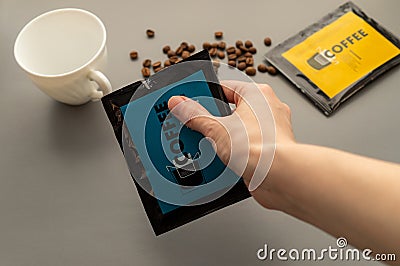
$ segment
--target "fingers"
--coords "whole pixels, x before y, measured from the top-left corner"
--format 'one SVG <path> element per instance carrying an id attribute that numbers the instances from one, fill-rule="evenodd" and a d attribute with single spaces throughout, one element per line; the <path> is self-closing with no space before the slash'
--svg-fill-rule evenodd
<path id="1" fill-rule="evenodd" d="M 168 102 L 168 106 L 172 113 L 177 119 L 186 124 L 190 128 L 201 133 L 206 137 L 213 139 L 217 138 L 218 130 L 223 127 L 218 121 L 217 123 L 217 118 L 213 116 L 201 105 L 197 102 L 191 99 L 184 96 L 172 96 Z"/>

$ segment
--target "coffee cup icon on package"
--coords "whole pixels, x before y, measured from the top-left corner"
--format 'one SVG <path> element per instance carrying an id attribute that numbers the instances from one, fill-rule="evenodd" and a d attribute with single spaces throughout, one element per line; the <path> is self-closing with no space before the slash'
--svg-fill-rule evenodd
<path id="1" fill-rule="evenodd" d="M 195 157 L 198 157 L 198 153 L 192 158 L 191 154 L 188 153 L 172 161 L 175 166 L 167 166 L 168 171 L 171 172 L 178 184 L 184 186 L 197 186 L 203 183 L 204 179 L 198 162 Z M 182 162 L 186 162 L 183 164 L 177 162 Z"/>
<path id="2" fill-rule="evenodd" d="M 323 51 L 315 53 L 312 57 L 307 60 L 307 63 L 312 67 L 317 70 L 320 70 L 326 67 L 332 63 L 335 58 L 335 54 L 334 56 L 329 50 L 323 50 Z"/>

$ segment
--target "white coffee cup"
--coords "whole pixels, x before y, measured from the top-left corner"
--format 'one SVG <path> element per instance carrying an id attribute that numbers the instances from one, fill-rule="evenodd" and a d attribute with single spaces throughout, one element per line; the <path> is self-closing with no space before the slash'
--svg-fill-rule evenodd
<path id="1" fill-rule="evenodd" d="M 103 73 L 106 62 L 107 53 L 106 44 L 106 33 L 105 26 L 98 17 L 87 11 L 74 8 L 66 8 L 51 11 L 43 14 L 30 21 L 20 32 L 15 42 L 14 55 L 17 62 L 28 75 L 37 87 L 55 100 L 72 105 L 79 105 L 92 100 L 97 100 L 112 91 L 111 84 Z"/>

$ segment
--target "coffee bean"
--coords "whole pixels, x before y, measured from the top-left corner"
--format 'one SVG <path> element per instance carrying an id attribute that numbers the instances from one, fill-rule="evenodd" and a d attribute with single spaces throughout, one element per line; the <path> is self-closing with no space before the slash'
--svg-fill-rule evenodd
<path id="1" fill-rule="evenodd" d="M 144 77 L 149 77 L 151 73 L 150 68 L 146 67 L 145 67 L 141 69 L 142 75 Z"/>
<path id="2" fill-rule="evenodd" d="M 239 56 L 237 59 L 238 62 L 245 62 L 246 61 L 246 57 L 242 55 L 243 56 Z"/>
<path id="3" fill-rule="evenodd" d="M 212 43 L 211 46 L 211 48 L 217 48 L 218 47 L 218 43 Z"/>
<path id="4" fill-rule="evenodd" d="M 240 62 L 237 67 L 239 70 L 244 71 L 242 70 L 246 69 L 246 63 L 244 62 Z"/>
<path id="5" fill-rule="evenodd" d="M 147 67 L 147 68 L 151 66 L 151 60 L 149 59 L 145 59 L 142 64 L 144 66 L 142 67 Z"/>
<path id="6" fill-rule="evenodd" d="M 223 32 L 222 31 L 218 31 L 214 33 L 216 39 L 221 39 L 223 36 Z"/>
<path id="7" fill-rule="evenodd" d="M 250 66 L 246 68 L 245 73 L 250 76 L 254 76 L 256 73 L 256 69 L 254 67 Z"/>
<path id="8" fill-rule="evenodd" d="M 172 66 L 171 65 L 171 64 L 170 60 L 166 60 L 164 63 L 164 67 Z"/>
<path id="9" fill-rule="evenodd" d="M 257 50 L 255 47 L 251 47 L 250 46 L 249 51 L 251 54 L 256 54 Z"/>
<path id="10" fill-rule="evenodd" d="M 203 49 L 209 50 L 211 48 L 211 44 L 208 42 L 204 42 L 203 45 Z"/>
<path id="11" fill-rule="evenodd" d="M 188 46 L 189 46 L 187 42 L 183 42 L 179 45 L 184 49 L 182 50 L 187 50 Z"/>
<path id="12" fill-rule="evenodd" d="M 253 44 L 250 40 L 246 40 L 245 43 L 245 47 L 248 48 L 252 47 L 253 45 Z"/>
<path id="13" fill-rule="evenodd" d="M 189 51 L 183 51 L 181 56 L 183 60 L 184 59 L 185 59 L 189 57 L 190 55 Z"/>
<path id="14" fill-rule="evenodd" d="M 248 52 L 248 48 L 247 48 L 243 45 L 242 45 L 238 47 L 242 52 L 243 53 L 244 53 Z"/>
<path id="15" fill-rule="evenodd" d="M 146 33 L 148 38 L 152 38 L 156 35 L 155 34 L 154 30 L 148 29 L 147 28 Z"/>
<path id="16" fill-rule="evenodd" d="M 132 60 L 136 60 L 138 57 L 138 52 L 136 51 L 131 51 L 130 53 L 130 57 Z"/>
<path id="17" fill-rule="evenodd" d="M 161 67 L 161 61 L 158 61 L 152 64 L 153 69 L 155 69 Z"/>
<path id="18" fill-rule="evenodd" d="M 263 73 L 267 72 L 267 66 L 264 64 L 259 64 L 257 68 L 259 72 Z"/>
<path id="19" fill-rule="evenodd" d="M 218 49 L 223 50 L 225 50 L 226 46 L 226 43 L 222 41 L 218 43 Z"/>
<path id="20" fill-rule="evenodd" d="M 235 53 L 238 57 L 242 55 L 242 51 L 241 50 L 237 48 L 236 50 L 235 48 Z"/>
<path id="21" fill-rule="evenodd" d="M 211 57 L 215 57 L 217 54 L 217 48 L 211 48 L 209 51 L 209 53 Z"/>
<path id="22" fill-rule="evenodd" d="M 243 46 L 243 42 L 239 40 L 237 40 L 235 44 L 237 48 L 240 48 L 240 46 Z"/>
<path id="23" fill-rule="evenodd" d="M 176 64 L 177 63 L 179 59 L 178 56 L 174 55 L 175 56 L 171 56 L 169 59 L 169 60 L 171 64 Z"/>
<path id="24" fill-rule="evenodd" d="M 254 59 L 251 57 L 247 57 L 245 62 L 247 66 L 253 66 L 254 64 Z"/>
<path id="25" fill-rule="evenodd" d="M 218 50 L 217 55 L 220 59 L 224 59 L 225 57 L 225 52 L 223 51 L 219 51 Z"/>
<path id="26" fill-rule="evenodd" d="M 195 50 L 196 49 L 194 45 L 192 44 L 190 45 L 189 45 L 187 49 L 189 52 L 189 53 L 193 53 Z"/>
<path id="27" fill-rule="evenodd" d="M 266 37 L 264 40 L 264 44 L 267 46 L 270 46 L 272 42 L 271 38 L 270 37 Z"/>
<path id="28" fill-rule="evenodd" d="M 176 49 L 175 54 L 179 56 L 180 56 L 184 50 L 183 46 L 180 46 Z"/>
<path id="29" fill-rule="evenodd" d="M 162 69 L 161 65 L 160 67 L 158 67 L 154 69 L 153 69 L 155 73 L 156 73 L 162 70 Z"/>
<path id="30" fill-rule="evenodd" d="M 235 53 L 235 47 L 231 46 L 227 47 L 226 50 L 227 54 L 230 54 Z"/>
<path id="31" fill-rule="evenodd" d="M 169 50 L 170 52 L 171 48 L 169 45 L 165 45 L 167 46 L 164 46 L 162 50 L 163 52 L 163 53 L 167 54 Z"/>
<path id="32" fill-rule="evenodd" d="M 176 55 L 175 51 L 173 51 L 172 49 L 168 51 L 167 54 L 167 55 L 170 59 L 171 57 Z"/>
<path id="33" fill-rule="evenodd" d="M 237 59 L 237 55 L 234 53 L 232 54 L 228 54 L 228 60 L 236 60 Z"/>
<path id="34" fill-rule="evenodd" d="M 234 60 L 229 60 L 228 63 L 229 66 L 236 67 L 236 61 Z"/>
<path id="35" fill-rule="evenodd" d="M 272 75 L 276 75 L 277 73 L 277 69 L 276 68 L 272 66 L 268 66 L 267 69 L 268 73 Z"/>

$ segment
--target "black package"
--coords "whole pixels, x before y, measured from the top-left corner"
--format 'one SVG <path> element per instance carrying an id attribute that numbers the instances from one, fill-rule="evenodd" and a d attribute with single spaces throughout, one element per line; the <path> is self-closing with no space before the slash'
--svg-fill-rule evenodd
<path id="1" fill-rule="evenodd" d="M 227 169 L 221 169 L 224 167 L 217 156 L 207 168 L 202 169 L 196 160 L 199 154 L 195 140 L 201 139 L 202 135 L 183 126 L 176 142 L 180 149 L 193 149 L 189 152 L 184 152 L 182 156 L 176 156 L 174 160 L 166 162 L 158 141 L 161 129 L 157 130 L 159 126 L 164 129 L 172 124 L 163 120 L 169 112 L 166 107 L 166 99 L 173 95 L 184 95 L 188 97 L 208 95 L 213 101 L 212 105 L 215 110 L 214 115 L 226 116 L 231 112 L 227 104 L 220 104 L 227 102 L 214 71 L 208 52 L 204 50 L 182 61 L 155 74 L 143 81 L 138 81 L 111 93 L 102 98 L 103 105 L 128 164 L 134 182 L 156 236 L 197 219 L 207 214 L 240 201 L 251 196 L 241 177 L 237 177 L 232 184 L 219 190 L 219 187 L 212 189 L 209 195 L 186 197 L 192 193 L 199 192 L 195 188 L 212 183 L 214 177 L 209 177 Z M 161 194 L 175 193 L 181 190 L 183 204 L 170 203 L 159 199 Z M 167 191 L 160 191 L 160 187 L 165 190 L 164 185 L 157 184 L 161 179 L 165 179 L 172 184 L 173 192 Z M 154 171 L 149 170 L 148 163 L 153 162 L 155 169 L 163 176 L 155 183 Z M 147 107 L 151 109 L 149 117 L 143 118 L 144 125 L 140 121 L 147 113 L 140 108 Z M 185 87 L 185 83 L 180 84 L 181 80 L 186 80 L 191 77 L 197 77 L 189 81 L 191 85 Z M 141 139 L 143 139 L 145 150 L 150 160 L 145 160 L 142 146 Z M 155 94 L 161 95 L 156 97 L 157 101 L 147 104 Z M 151 120 L 151 113 L 158 117 L 161 125 L 155 119 Z M 181 161 L 185 161 L 184 166 L 178 165 Z M 166 132 L 167 137 L 174 133 Z M 131 125 L 128 120 L 137 123 Z M 179 202 L 181 196 L 176 196 Z"/>
<path id="2" fill-rule="evenodd" d="M 400 41 L 392 34 L 367 15 L 358 7 L 351 2 L 347 2 L 334 11 L 277 46 L 265 55 L 266 59 L 284 75 L 328 116 L 334 112 L 341 104 L 367 84 L 400 62 Z"/>

